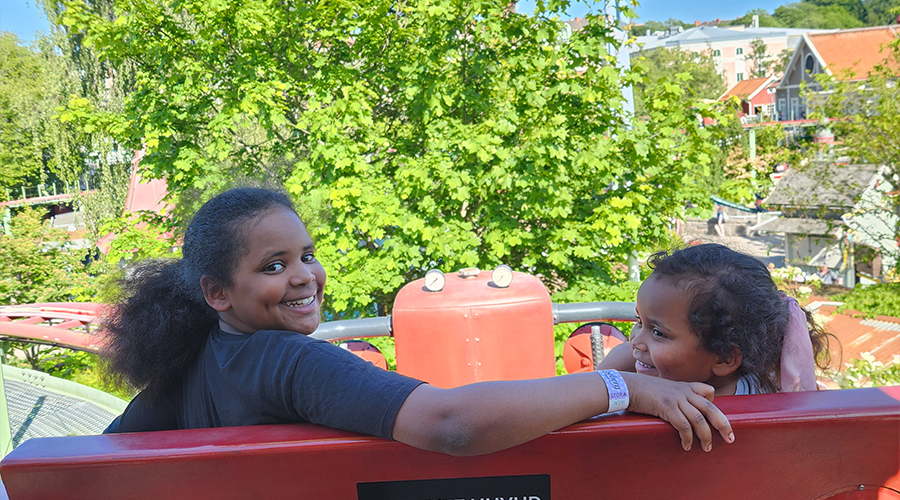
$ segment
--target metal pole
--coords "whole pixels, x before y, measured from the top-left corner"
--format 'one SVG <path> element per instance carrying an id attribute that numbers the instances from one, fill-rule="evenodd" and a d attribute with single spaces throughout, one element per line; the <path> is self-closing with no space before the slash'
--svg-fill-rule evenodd
<path id="1" fill-rule="evenodd" d="M 749 159 L 756 159 L 756 139 L 755 128 L 749 128 Z"/>
<path id="2" fill-rule="evenodd" d="M 590 336 L 592 350 L 593 366 L 594 370 L 598 369 L 600 364 L 604 358 L 603 338 L 600 327 L 599 325 L 592 325 L 591 330 L 591 338 Z"/>

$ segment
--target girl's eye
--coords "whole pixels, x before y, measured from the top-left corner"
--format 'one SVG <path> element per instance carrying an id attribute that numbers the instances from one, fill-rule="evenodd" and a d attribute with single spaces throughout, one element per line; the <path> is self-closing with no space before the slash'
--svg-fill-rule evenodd
<path id="1" fill-rule="evenodd" d="M 641 319 L 639 316 L 635 315 L 635 325 L 639 327 L 641 326 Z"/>
<path id="2" fill-rule="evenodd" d="M 281 261 L 271 263 L 262 270 L 267 273 L 277 273 L 282 271 L 285 269 L 285 265 Z"/>
<path id="3" fill-rule="evenodd" d="M 654 337 L 661 338 L 668 338 L 668 336 L 657 328 L 653 328 L 652 333 Z"/>
<path id="4" fill-rule="evenodd" d="M 301 260 L 304 263 L 311 263 L 315 261 L 315 257 L 313 253 L 309 253 L 302 255 Z"/>

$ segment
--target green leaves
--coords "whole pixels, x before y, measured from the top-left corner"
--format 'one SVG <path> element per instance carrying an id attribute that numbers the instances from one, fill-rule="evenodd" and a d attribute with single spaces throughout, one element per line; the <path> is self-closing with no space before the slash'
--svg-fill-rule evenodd
<path id="1" fill-rule="evenodd" d="M 166 176 L 171 192 L 205 196 L 241 177 L 280 182 L 300 200 L 319 255 L 329 274 L 328 303 L 335 315 L 388 312 L 397 289 L 430 269 L 490 268 L 502 262 L 543 277 L 551 288 L 613 278 L 615 265 L 633 252 L 652 249 L 667 237 L 666 218 L 678 212 L 688 196 L 683 189 L 712 157 L 694 114 L 700 113 L 679 85 L 650 85 L 654 101 L 650 122 L 636 122 L 622 108 L 622 82 L 643 81 L 639 72 L 619 70 L 608 46 L 618 44 L 600 17 L 565 43 L 560 40 L 563 1 L 544 4 L 535 18 L 509 13 L 501 0 L 471 3 L 434 0 L 408 5 L 369 0 L 353 3 L 329 2 L 306 6 L 269 2 L 187 0 L 149 3 L 121 0 L 115 3 L 128 22 L 94 20 L 77 24 L 114 65 L 133 64 L 137 71 L 134 90 L 114 114 L 69 105 L 67 112 L 85 111 L 76 121 L 112 133 L 124 143 L 147 145 L 142 165 L 149 175 Z"/>

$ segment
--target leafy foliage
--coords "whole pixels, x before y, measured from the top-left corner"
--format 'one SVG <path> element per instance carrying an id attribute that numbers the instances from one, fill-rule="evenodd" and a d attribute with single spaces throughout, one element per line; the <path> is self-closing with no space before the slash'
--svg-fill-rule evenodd
<path id="1" fill-rule="evenodd" d="M 750 45 L 751 49 L 749 54 L 744 58 L 748 61 L 750 61 L 751 73 L 753 77 L 758 78 L 769 76 L 771 67 L 773 63 L 771 57 L 768 53 L 768 48 L 762 39 L 754 39 Z"/>
<path id="2" fill-rule="evenodd" d="M 408 5 L 372 0 L 353 4 L 331 3 L 293 8 L 279 2 L 193 1 L 165 2 L 115 1 L 116 18 L 100 17 L 81 1 L 68 0 L 60 20 L 112 63 L 135 68 L 135 84 L 120 112 L 100 109 L 85 100 L 73 100 L 62 116 L 115 137 L 120 144 L 148 149 L 142 165 L 150 176 L 165 177 L 173 193 L 206 195 L 229 185 L 236 176 L 282 181 L 314 214 L 306 217 L 329 276 L 330 305 L 339 314 L 369 314 L 374 300 L 380 313 L 387 312 L 398 288 L 431 268 L 492 267 L 501 261 L 541 276 L 552 289 L 610 277 L 614 264 L 634 252 L 649 250 L 668 235 L 666 218 L 700 193 L 692 187 L 692 176 L 703 175 L 711 159 L 710 134 L 695 117 L 714 113 L 688 96 L 681 80 L 659 82 L 646 91 L 648 121 L 633 123 L 622 109 L 622 85 L 643 81 L 638 71 L 620 71 L 613 63 L 619 42 L 601 18 L 589 16 L 590 25 L 562 44 L 557 17 L 563 4 L 540 4 L 535 18 L 513 14 L 502 1 L 459 3 L 437 0 Z"/>
<path id="3" fill-rule="evenodd" d="M 683 74 L 691 75 L 689 79 L 683 79 L 681 84 L 687 89 L 684 96 L 685 100 L 698 99 L 705 99 L 712 100 L 716 99 L 724 93 L 726 89 L 721 76 L 717 73 L 713 59 L 709 54 L 685 51 L 677 48 L 669 49 L 664 47 L 632 54 L 632 64 L 646 72 L 643 81 L 637 81 L 634 86 L 635 104 L 635 111 L 638 116 L 646 116 L 648 112 L 646 102 L 650 91 L 662 82 L 679 82 L 674 75 Z"/>
<path id="4" fill-rule="evenodd" d="M 891 363 L 886 365 L 878 361 L 870 353 L 862 353 L 862 359 L 854 359 L 845 364 L 845 371 L 831 376 L 843 389 L 900 385 L 900 355 L 895 355 Z"/>
<path id="5" fill-rule="evenodd" d="M 0 163 L 3 167 L 0 171 L 0 199 L 6 199 L 6 190 L 21 184 L 36 185 L 48 180 L 65 179 L 65 165 L 77 160 L 78 152 L 72 149 L 71 140 L 78 135 L 74 128 L 52 119 L 56 108 L 67 100 L 68 82 L 61 78 L 64 62 L 54 51 L 47 37 L 39 37 L 31 48 L 22 46 L 16 36 L 10 33 L 0 32 L 0 129 Z"/>
<path id="6" fill-rule="evenodd" d="M 825 29 L 844 28 L 844 29 L 861 27 L 865 25 L 864 21 L 853 15 L 845 6 L 836 4 L 824 5 L 818 5 L 811 2 L 804 1 L 787 5 L 776 8 L 773 15 L 783 26 L 794 28 Z"/>
<path id="7" fill-rule="evenodd" d="M 85 301 L 94 295 L 93 281 L 82 262 L 87 252 L 70 246 L 68 234 L 64 231 L 52 228 L 41 220 L 40 213 L 31 209 L 26 209 L 13 217 L 10 225 L 11 235 L 0 235 L 0 303 L 7 305 L 46 302 Z"/>
<path id="8" fill-rule="evenodd" d="M 870 318 L 879 315 L 900 317 L 900 283 L 888 283 L 855 288 L 849 292 L 835 296 L 835 299 L 844 303 L 840 310 L 849 309 L 861 312 Z"/>

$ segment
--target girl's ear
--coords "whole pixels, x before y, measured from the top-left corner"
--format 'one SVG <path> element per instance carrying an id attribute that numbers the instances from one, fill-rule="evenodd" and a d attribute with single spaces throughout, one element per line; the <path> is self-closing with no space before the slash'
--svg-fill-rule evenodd
<path id="1" fill-rule="evenodd" d="M 735 372 L 740 366 L 742 362 L 742 355 L 740 349 L 737 347 L 733 347 L 731 353 L 726 356 L 719 357 L 713 367 L 713 372 L 716 376 L 725 377 Z"/>
<path id="2" fill-rule="evenodd" d="M 231 308 L 230 302 L 225 291 L 225 289 L 219 281 L 209 276 L 205 275 L 201 277 L 200 284 L 207 304 L 215 310 L 219 312 L 225 312 Z"/>

